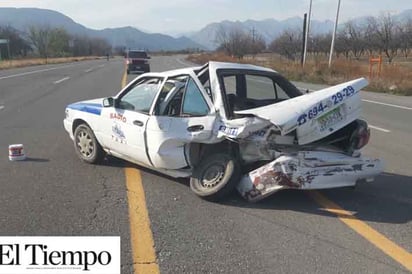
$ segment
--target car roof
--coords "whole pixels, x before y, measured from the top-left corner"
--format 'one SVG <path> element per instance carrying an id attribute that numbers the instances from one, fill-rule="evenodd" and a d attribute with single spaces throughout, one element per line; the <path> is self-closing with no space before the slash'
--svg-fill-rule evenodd
<path id="1" fill-rule="evenodd" d="M 147 73 L 153 76 L 157 76 L 166 77 L 175 76 L 183 74 L 187 74 L 191 72 L 197 71 L 203 68 L 203 69 L 207 67 L 211 70 L 226 69 L 232 69 L 237 70 L 235 69 L 244 70 L 250 70 L 263 71 L 267 72 L 278 73 L 277 72 L 271 69 L 259 66 L 248 64 L 235 63 L 227 62 L 221 62 L 211 61 L 202 66 L 197 66 L 189 67 L 161 72 L 155 73 Z"/>

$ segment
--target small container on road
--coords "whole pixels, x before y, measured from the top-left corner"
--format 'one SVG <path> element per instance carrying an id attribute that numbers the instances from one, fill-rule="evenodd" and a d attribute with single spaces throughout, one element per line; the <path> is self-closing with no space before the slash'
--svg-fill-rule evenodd
<path id="1" fill-rule="evenodd" d="M 13 145 L 9 145 L 9 160 L 12 161 L 18 161 L 25 160 L 26 158 L 26 156 L 24 152 L 23 144 L 11 144 Z"/>

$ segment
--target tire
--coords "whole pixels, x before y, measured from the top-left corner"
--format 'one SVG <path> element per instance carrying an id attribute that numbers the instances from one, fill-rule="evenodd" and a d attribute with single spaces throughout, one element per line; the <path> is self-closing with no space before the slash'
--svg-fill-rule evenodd
<path id="1" fill-rule="evenodd" d="M 84 124 L 79 124 L 81 125 L 77 126 L 74 132 L 74 145 L 76 153 L 81 160 L 87 163 L 94 164 L 102 161 L 105 156 L 105 153 L 101 146 L 98 142 L 93 132 L 88 125 Z"/>
<path id="2" fill-rule="evenodd" d="M 131 71 L 127 70 L 127 74 L 130 74 L 130 72 Z"/>
<path id="3" fill-rule="evenodd" d="M 209 156 L 202 160 L 194 169 L 193 174 L 190 180 L 190 188 L 194 193 L 204 199 L 211 201 L 218 201 L 230 194 L 238 183 L 239 182 L 241 173 L 238 161 L 232 155 L 220 153 L 216 153 Z"/>

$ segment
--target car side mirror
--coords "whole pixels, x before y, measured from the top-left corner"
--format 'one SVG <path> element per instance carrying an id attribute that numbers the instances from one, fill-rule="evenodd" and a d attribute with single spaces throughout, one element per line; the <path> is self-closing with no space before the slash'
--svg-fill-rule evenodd
<path id="1" fill-rule="evenodd" d="M 103 107 L 110 107 L 114 106 L 115 101 L 113 97 L 107 97 L 109 98 L 104 98 L 103 101 Z"/>

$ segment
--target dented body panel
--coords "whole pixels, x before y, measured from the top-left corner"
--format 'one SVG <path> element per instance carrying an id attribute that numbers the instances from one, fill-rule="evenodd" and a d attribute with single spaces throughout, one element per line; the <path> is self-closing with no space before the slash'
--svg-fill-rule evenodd
<path id="1" fill-rule="evenodd" d="M 106 152 L 115 156 L 159 171 L 175 177 L 186 177 L 191 175 L 199 160 L 209 153 L 219 151 L 214 146 L 233 143 L 239 163 L 244 166 L 263 161 L 264 165 L 244 175 L 237 187 L 241 195 L 250 201 L 257 201 L 281 189 L 320 189 L 355 185 L 357 181 L 364 179 L 370 180 L 382 171 L 382 161 L 375 159 L 362 158 L 358 149 L 353 147 L 362 146 L 369 137 L 369 131 L 360 127 L 356 121 L 361 117 L 361 105 L 360 90 L 368 84 L 367 80 L 362 78 L 304 95 L 274 70 L 252 65 L 212 62 L 203 66 L 156 73 L 148 73 L 138 76 L 111 99 L 112 104 L 105 105 L 102 99 L 71 104 L 66 109 L 65 129 L 73 140 L 74 125 L 82 121 L 86 122 L 94 132 L 98 141 Z M 336 140 L 341 142 L 340 147 L 335 144 Z M 355 137 L 356 131 L 363 133 Z"/>
<path id="2" fill-rule="evenodd" d="M 342 154 L 329 152 L 301 151 L 295 154 L 281 155 L 275 160 L 244 175 L 237 188 L 241 195 L 246 199 L 253 202 L 258 201 L 282 189 L 324 189 L 340 187 L 355 186 L 358 181 L 363 180 L 373 180 L 374 176 L 383 171 L 383 163 L 378 159 L 372 159 L 360 157 L 353 157 Z"/>

